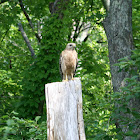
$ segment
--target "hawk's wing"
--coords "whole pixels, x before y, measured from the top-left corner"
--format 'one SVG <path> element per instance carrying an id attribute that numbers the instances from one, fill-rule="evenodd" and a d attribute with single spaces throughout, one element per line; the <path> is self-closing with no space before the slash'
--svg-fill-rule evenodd
<path id="1" fill-rule="evenodd" d="M 76 60 L 76 66 L 75 71 L 73 76 L 75 76 L 78 65 L 78 57 Z"/>
<path id="2" fill-rule="evenodd" d="M 59 70 L 61 77 L 62 80 L 63 78 L 62 67 L 61 68 L 62 60 L 62 53 L 61 53 L 59 61 Z"/>

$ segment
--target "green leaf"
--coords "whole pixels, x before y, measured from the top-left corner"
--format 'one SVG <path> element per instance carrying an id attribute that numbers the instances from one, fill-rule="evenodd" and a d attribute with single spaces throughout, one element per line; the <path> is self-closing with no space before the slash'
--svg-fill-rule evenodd
<path id="1" fill-rule="evenodd" d="M 41 117 L 42 116 L 37 116 L 35 119 L 37 123 L 38 121 Z"/>
<path id="2" fill-rule="evenodd" d="M 8 119 L 6 123 L 7 123 L 8 126 L 11 126 L 15 124 L 14 120 Z"/>

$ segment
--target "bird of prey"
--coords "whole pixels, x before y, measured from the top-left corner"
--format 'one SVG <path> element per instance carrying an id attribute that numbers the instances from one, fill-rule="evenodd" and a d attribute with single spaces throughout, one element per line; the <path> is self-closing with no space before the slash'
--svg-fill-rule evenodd
<path id="1" fill-rule="evenodd" d="M 68 43 L 64 51 L 63 50 L 60 56 L 59 63 L 60 76 L 61 75 L 63 81 L 71 80 L 75 79 L 73 78 L 76 71 L 77 66 L 78 62 L 78 60 L 77 53 L 75 49 L 76 45 L 75 43 Z"/>

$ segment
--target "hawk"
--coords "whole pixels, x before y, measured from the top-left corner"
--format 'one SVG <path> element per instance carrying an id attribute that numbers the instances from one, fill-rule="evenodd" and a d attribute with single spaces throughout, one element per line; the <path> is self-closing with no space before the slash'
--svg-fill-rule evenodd
<path id="1" fill-rule="evenodd" d="M 76 71 L 77 66 L 78 62 L 78 60 L 77 53 L 75 49 L 76 45 L 75 43 L 68 43 L 64 51 L 63 50 L 60 56 L 59 63 L 60 74 L 62 78 L 63 81 L 71 80 L 75 79 L 73 78 Z"/>

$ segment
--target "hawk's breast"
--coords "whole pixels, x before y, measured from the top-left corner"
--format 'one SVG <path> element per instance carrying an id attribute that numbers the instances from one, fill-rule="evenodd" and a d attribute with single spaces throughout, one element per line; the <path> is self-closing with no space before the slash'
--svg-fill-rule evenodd
<path id="1" fill-rule="evenodd" d="M 76 64 L 76 58 L 74 54 L 73 53 L 75 52 L 71 51 L 68 51 L 65 56 L 64 58 L 66 67 L 70 69 L 73 68 L 75 68 Z"/>

